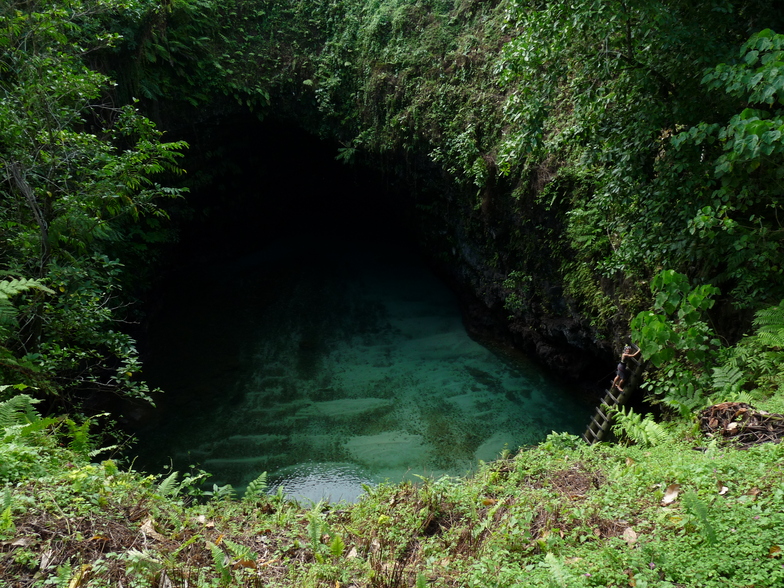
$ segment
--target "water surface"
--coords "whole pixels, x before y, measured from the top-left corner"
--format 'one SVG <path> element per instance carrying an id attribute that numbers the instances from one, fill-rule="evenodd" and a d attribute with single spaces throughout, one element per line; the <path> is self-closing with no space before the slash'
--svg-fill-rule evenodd
<path id="1" fill-rule="evenodd" d="M 493 460 L 502 451 L 541 441 L 551 430 L 581 433 L 590 409 L 570 397 L 570 392 L 524 358 L 487 349 L 467 336 L 455 297 L 413 253 L 380 241 L 360 243 L 313 236 L 280 241 L 231 264 L 185 272 L 171 283 L 167 309 L 154 325 L 147 378 L 165 389 L 155 430 L 141 436 L 140 462 L 151 470 L 171 461 L 177 470 L 196 464 L 214 474 L 211 483 L 232 485 L 239 490 L 265 470 L 273 487 L 282 485 L 287 494 L 302 499 L 355 500 L 362 485 L 417 476 L 465 475 L 481 460 Z"/>

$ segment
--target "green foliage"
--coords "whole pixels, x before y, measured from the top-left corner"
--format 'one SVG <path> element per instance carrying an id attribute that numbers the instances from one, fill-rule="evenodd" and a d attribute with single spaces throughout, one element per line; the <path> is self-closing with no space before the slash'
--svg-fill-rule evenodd
<path id="1" fill-rule="evenodd" d="M 219 576 L 222 585 L 228 585 L 232 579 L 231 569 L 229 565 L 229 559 L 223 550 L 213 543 L 209 542 L 208 547 L 210 551 L 215 569 Z"/>
<path id="2" fill-rule="evenodd" d="M 8 428 L 16 425 L 29 424 L 40 418 L 33 407 L 39 401 L 25 394 L 21 394 L 0 403 L 0 428 Z"/>
<path id="3" fill-rule="evenodd" d="M 36 289 L 50 294 L 54 294 L 54 292 L 37 281 L 29 279 L 16 279 L 12 280 L 4 280 L 0 281 L 0 330 L 6 325 L 14 322 L 16 313 L 10 301 L 11 297 L 31 289 Z M 0 331 L 1 336 L 3 331 Z"/>
<path id="4" fill-rule="evenodd" d="M 35 280 L 2 281 L 0 293 L 0 376 L 39 387 L 44 393 L 71 389 L 64 399 L 89 392 L 110 391 L 147 398 L 147 387 L 131 379 L 140 366 L 132 338 L 118 333 L 118 322 L 128 318 L 119 285 L 122 264 L 115 258 L 126 255 L 143 266 L 146 261 L 134 257 L 146 247 L 134 241 L 139 234 L 135 226 L 141 217 L 166 217 L 158 202 L 181 195 L 182 191 L 157 184 L 155 176 L 180 173 L 178 161 L 185 142 L 162 142 L 162 133 L 131 104 L 118 104 L 112 95 L 115 84 L 85 57 L 115 47 L 121 37 L 108 22 L 121 11 L 145 11 L 147 2 L 79 0 L 66 6 L 49 0 L 33 3 L 12 1 L 0 8 L 0 72 L 0 167 L 3 207 L 0 211 L 0 235 L 6 245 L 0 257 L 0 269 L 5 275 L 30 276 Z M 9 307 L 8 296 L 16 296 L 16 312 Z M 15 316 L 19 318 L 12 326 L 7 320 Z"/>
<path id="5" fill-rule="evenodd" d="M 0 537 L 8 537 L 12 536 L 17 531 L 12 518 L 12 497 L 11 490 L 7 485 L 3 490 L 2 501 L 0 504 Z"/>
<path id="6" fill-rule="evenodd" d="M 728 64 L 723 63 L 708 71 L 701 81 L 712 90 L 723 90 L 728 95 L 741 100 L 746 107 L 723 123 L 704 122 L 674 137 L 673 144 L 678 149 L 698 147 L 703 153 L 712 153 L 713 176 L 719 182 L 711 197 L 688 224 L 690 233 L 710 240 L 710 248 L 705 248 L 700 255 L 702 263 L 727 265 L 717 279 L 730 281 L 738 305 L 751 306 L 758 299 L 769 301 L 778 294 L 770 286 L 781 281 L 779 233 L 780 185 L 783 177 L 784 143 L 782 136 L 784 129 L 784 76 L 782 72 L 784 36 L 767 29 L 753 35 L 741 48 L 737 59 Z"/>
<path id="7" fill-rule="evenodd" d="M 780 118 L 775 107 L 780 93 L 780 39 L 769 30 L 756 34 L 741 48 L 740 57 L 706 72 L 705 68 L 729 57 L 748 33 L 738 25 L 741 13 L 755 14 L 761 24 L 781 21 L 762 1 L 722 7 L 706 2 L 533 2 L 521 0 L 509 3 L 509 30 L 515 32 L 505 47 L 502 80 L 508 90 L 505 116 L 508 126 L 500 156 L 501 166 L 508 174 L 547 170 L 554 184 L 563 172 L 589 179 L 591 189 L 573 189 L 564 195 L 568 203 L 566 237 L 579 263 L 588 264 L 588 284 L 598 274 L 619 283 L 621 276 L 643 280 L 666 266 L 700 279 L 721 286 L 737 307 L 752 307 L 759 298 L 779 297 L 781 251 L 776 212 L 780 207 Z M 733 117 L 739 98 L 751 107 Z M 578 297 L 590 302 L 592 294 L 585 292 Z M 593 302 L 585 308 L 602 310 Z M 732 119 L 726 126 L 715 121 Z M 714 91 L 727 88 L 724 96 Z"/>
<path id="8" fill-rule="evenodd" d="M 458 586 L 624 586 L 633 578 L 638 585 L 662 585 L 662 575 L 672 584 L 713 588 L 728 585 L 778 586 L 784 578 L 779 558 L 784 449 L 774 443 L 740 452 L 712 444 L 693 452 L 697 439 L 680 440 L 687 428 L 681 426 L 659 445 L 580 445 L 567 451 L 534 446 L 502 461 L 483 465 L 474 477 L 377 486 L 357 504 L 336 507 L 322 503 L 307 509 L 281 502 L 270 510 L 242 501 L 211 501 L 186 507 L 179 500 L 162 496 L 152 477 L 119 470 L 114 464 L 92 464 L 66 450 L 35 478 L 17 478 L 0 495 L 0 524 L 8 554 L 0 571 L 0 583 L 27 572 L 33 563 L 45 585 L 80 583 L 89 576 L 90 586 L 139 585 L 184 581 L 202 586 L 285 585 L 427 585 L 430 578 L 449 578 Z M 83 549 L 88 537 L 78 525 L 82 521 L 111 525 L 113 534 L 138 539 L 139 527 L 153 525 L 167 540 L 132 546 L 105 540 L 104 550 Z M 18 535 L 21 517 L 62 524 L 62 557 L 46 541 Z M 50 451 L 63 452 L 63 448 L 52 444 Z M 42 557 L 52 565 L 40 567 Z"/>
<path id="9" fill-rule="evenodd" d="M 720 401 L 731 400 L 752 403 L 754 394 L 761 400 L 766 399 L 781 392 L 784 374 L 781 369 L 784 353 L 781 346 L 784 330 L 784 303 L 758 310 L 753 321 L 754 333 L 743 338 L 734 346 L 723 349 L 717 358 L 717 365 L 713 368 L 712 387 L 714 391 L 713 400 Z"/>
<path id="10" fill-rule="evenodd" d="M 158 485 L 157 493 L 161 496 L 165 497 L 176 496 L 179 490 L 177 483 L 179 472 L 173 471 Z"/>
<path id="11" fill-rule="evenodd" d="M 268 488 L 267 477 L 267 472 L 265 471 L 260 474 L 259 476 L 249 483 L 243 495 L 243 500 L 253 502 L 264 496 Z"/>
<path id="12" fill-rule="evenodd" d="M 314 557 L 318 562 L 323 563 L 324 559 L 324 546 L 321 539 L 324 532 L 324 522 L 319 513 L 320 505 L 316 505 L 311 512 L 308 513 L 308 535 L 311 547 Z"/>
<path id="13" fill-rule="evenodd" d="M 553 430 L 540 445 L 543 450 L 548 450 L 553 452 L 566 451 L 571 451 L 576 449 L 584 443 L 579 436 L 564 432 L 559 434 Z"/>
<path id="14" fill-rule="evenodd" d="M 345 543 L 342 537 L 336 534 L 332 538 L 329 544 L 329 553 L 334 560 L 337 560 L 343 556 L 345 551 Z"/>
<path id="15" fill-rule="evenodd" d="M 709 507 L 706 503 L 699 499 L 695 492 L 691 491 L 685 494 L 683 498 L 683 504 L 685 509 L 699 520 L 701 526 L 701 530 L 708 544 L 712 545 L 716 543 L 717 539 L 716 531 L 709 518 Z"/>
<path id="16" fill-rule="evenodd" d="M 784 299 L 778 305 L 759 310 L 756 314 L 753 325 L 756 329 L 756 335 L 763 344 L 773 348 L 784 348 Z"/>
<path id="17" fill-rule="evenodd" d="M 674 359 L 677 352 L 682 351 L 690 362 L 695 363 L 704 361 L 711 350 L 717 343 L 715 335 L 702 319 L 703 313 L 714 305 L 713 296 L 719 293 L 718 289 L 710 285 L 704 285 L 691 288 L 686 276 L 671 270 L 664 270 L 651 281 L 651 291 L 655 294 L 654 311 L 640 312 L 631 324 L 633 338 L 640 347 L 643 358 L 649 360 L 658 367 Z"/>
<path id="18" fill-rule="evenodd" d="M 722 396 L 729 396 L 738 393 L 745 382 L 745 375 L 738 367 L 725 365 L 713 368 L 712 384 L 714 389 Z"/>
<path id="19" fill-rule="evenodd" d="M 672 438 L 664 427 L 654 421 L 653 417 L 649 414 L 642 418 L 638 413 L 635 413 L 630 407 L 627 412 L 624 407 L 618 407 L 613 412 L 614 423 L 612 428 L 614 433 L 620 437 L 623 437 L 634 443 L 647 447 L 657 446 L 666 443 L 671 442 Z"/>

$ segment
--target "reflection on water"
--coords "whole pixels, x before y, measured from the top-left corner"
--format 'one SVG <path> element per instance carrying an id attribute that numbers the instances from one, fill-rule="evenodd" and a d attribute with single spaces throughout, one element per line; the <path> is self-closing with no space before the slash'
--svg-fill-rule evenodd
<path id="1" fill-rule="evenodd" d="M 141 464 L 153 470 L 173 459 L 176 470 L 197 464 L 213 474 L 212 482 L 241 489 L 265 470 L 273 487 L 281 484 L 288 495 L 309 499 L 355 500 L 363 483 L 400 480 L 416 475 L 464 475 L 480 461 L 493 459 L 504 449 L 538 442 L 552 430 L 580 433 L 589 409 L 569 398 L 566 391 L 531 364 L 497 355 L 467 337 L 454 296 L 415 257 L 390 248 L 351 244 L 339 246 L 317 240 L 278 244 L 220 269 L 205 269 L 179 280 L 171 298 L 177 301 L 156 324 L 147 377 L 165 390 L 155 430 L 141 436 Z"/>

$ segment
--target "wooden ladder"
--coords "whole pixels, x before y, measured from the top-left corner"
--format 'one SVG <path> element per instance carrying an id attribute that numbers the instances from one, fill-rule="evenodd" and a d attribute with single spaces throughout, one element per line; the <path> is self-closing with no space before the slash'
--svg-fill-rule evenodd
<path id="1" fill-rule="evenodd" d="M 600 441 L 604 438 L 610 427 L 611 423 L 611 409 L 624 405 L 631 395 L 636 386 L 637 377 L 641 371 L 641 362 L 636 358 L 627 358 L 627 361 L 634 365 L 631 368 L 629 377 L 625 384 L 623 392 L 614 385 L 609 389 L 605 391 L 605 394 L 597 408 L 585 432 L 582 436 L 586 443 L 590 445 Z M 635 345 L 631 345 L 634 351 L 638 349 Z"/>

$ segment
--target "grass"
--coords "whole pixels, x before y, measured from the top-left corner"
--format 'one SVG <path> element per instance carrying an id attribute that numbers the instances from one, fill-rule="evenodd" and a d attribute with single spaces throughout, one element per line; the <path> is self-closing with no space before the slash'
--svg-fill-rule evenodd
<path id="1" fill-rule="evenodd" d="M 246 500 L 229 499 L 220 488 L 209 500 L 191 496 L 200 482 L 199 475 L 165 481 L 119 467 L 111 459 L 93 463 L 88 454 L 62 446 L 63 437 L 52 427 L 23 435 L 6 427 L 0 457 L 7 464 L 25 453 L 8 448 L 23 442 L 45 458 L 46 467 L 18 466 L 0 493 L 0 585 L 9 587 L 200 586 L 483 587 L 544 586 L 770 587 L 784 585 L 784 446 L 768 443 L 742 451 L 693 436 L 692 427 L 684 424 L 672 435 L 678 442 L 651 448 L 601 444 L 589 447 L 570 435 L 553 434 L 542 444 L 482 465 L 471 479 L 445 478 L 369 488 L 358 503 L 299 505 L 280 495 L 261 494 Z"/>

